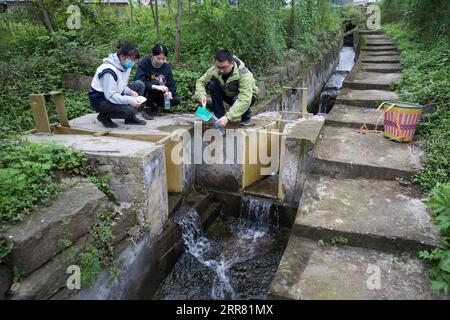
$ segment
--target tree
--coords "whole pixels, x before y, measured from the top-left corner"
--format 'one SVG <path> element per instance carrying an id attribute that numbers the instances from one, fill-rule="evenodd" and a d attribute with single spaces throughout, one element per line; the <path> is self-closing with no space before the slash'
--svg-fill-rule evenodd
<path id="1" fill-rule="evenodd" d="M 178 0 L 178 5 L 176 23 L 176 32 L 175 51 L 174 64 L 180 64 L 181 62 L 181 38 L 182 18 L 183 4 L 183 0 Z"/>

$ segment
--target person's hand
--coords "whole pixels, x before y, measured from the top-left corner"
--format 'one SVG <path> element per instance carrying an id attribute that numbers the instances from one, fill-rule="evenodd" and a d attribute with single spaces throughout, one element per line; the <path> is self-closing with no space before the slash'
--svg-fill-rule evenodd
<path id="1" fill-rule="evenodd" d="M 169 90 L 170 89 L 166 86 L 162 85 L 155 85 L 154 84 L 153 89 L 161 91 L 164 93 L 168 92 Z"/>
<path id="2" fill-rule="evenodd" d="M 129 95 L 135 97 L 139 96 L 139 94 L 137 92 L 133 91 L 131 91 Z"/>
<path id="3" fill-rule="evenodd" d="M 165 93 L 164 96 L 165 99 L 173 99 L 172 93 L 169 91 Z"/>
<path id="4" fill-rule="evenodd" d="M 224 116 L 218 120 L 218 124 L 222 127 L 226 127 L 227 123 L 228 125 L 229 119 L 226 117 L 228 116 Z"/>
<path id="5" fill-rule="evenodd" d="M 200 100 L 201 106 L 203 107 L 207 105 L 207 98 L 206 96 L 202 96 L 199 100 Z"/>
<path id="6" fill-rule="evenodd" d="M 139 108 L 142 103 L 139 102 L 138 99 L 135 99 L 135 101 L 131 103 L 131 106 L 137 109 L 138 108 Z"/>

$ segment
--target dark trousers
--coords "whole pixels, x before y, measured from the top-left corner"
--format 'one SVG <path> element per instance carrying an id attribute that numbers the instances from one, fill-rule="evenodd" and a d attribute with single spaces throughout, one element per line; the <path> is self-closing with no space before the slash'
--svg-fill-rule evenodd
<path id="1" fill-rule="evenodd" d="M 220 84 L 217 80 L 212 80 L 209 84 L 210 96 L 211 94 L 213 111 L 216 117 L 219 119 L 225 115 L 224 101 L 231 106 L 235 103 L 239 96 L 230 97 L 226 96 L 226 95 Z M 242 115 L 241 120 L 245 121 L 246 120 L 250 120 L 252 115 L 251 111 L 251 107 L 256 104 L 256 96 L 252 96 L 252 101 L 247 111 Z"/>
<path id="2" fill-rule="evenodd" d="M 130 119 L 135 116 L 138 112 L 138 110 L 130 105 L 115 104 L 105 99 L 99 106 L 95 107 L 95 111 L 99 113 L 101 116 L 106 117 L 110 119 Z M 145 91 L 145 84 L 141 81 L 133 81 L 128 87 L 132 90 L 136 92 L 141 96 L 143 96 Z"/>
<path id="3" fill-rule="evenodd" d="M 151 110 L 156 111 L 155 109 L 160 108 L 160 109 L 164 108 L 164 94 L 161 90 L 148 89 L 146 93 L 147 102 L 145 107 L 148 108 L 153 109 Z M 173 99 L 171 99 L 171 107 L 177 106 L 180 104 L 180 100 L 177 96 L 173 96 Z"/>

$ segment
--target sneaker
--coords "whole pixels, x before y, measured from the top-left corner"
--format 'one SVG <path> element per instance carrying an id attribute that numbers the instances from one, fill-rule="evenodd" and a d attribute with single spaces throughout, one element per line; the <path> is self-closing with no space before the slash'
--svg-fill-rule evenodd
<path id="1" fill-rule="evenodd" d="M 125 120 L 125 124 L 128 125 L 142 125 L 144 126 L 148 123 L 144 120 L 139 119 L 135 116 L 131 117 L 133 118 L 127 119 Z"/>
<path id="2" fill-rule="evenodd" d="M 118 125 L 112 121 L 109 117 L 108 117 L 104 115 L 100 114 L 97 116 L 97 120 L 102 123 L 104 127 L 109 128 L 118 128 Z"/>
<path id="3" fill-rule="evenodd" d="M 240 125 L 243 126 L 249 126 L 251 122 L 251 119 L 243 119 L 240 121 Z"/>

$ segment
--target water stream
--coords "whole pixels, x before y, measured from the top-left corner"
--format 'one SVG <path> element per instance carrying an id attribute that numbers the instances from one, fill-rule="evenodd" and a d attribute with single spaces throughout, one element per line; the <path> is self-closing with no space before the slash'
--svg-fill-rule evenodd
<path id="1" fill-rule="evenodd" d="M 242 201 L 240 218 L 236 218 L 222 215 L 209 229 L 206 233 L 202 230 L 200 218 L 197 212 L 188 208 L 177 222 L 182 231 L 182 237 L 186 250 L 175 266 L 172 272 L 163 282 L 153 299 L 184 300 L 212 299 L 216 300 L 231 299 L 264 299 L 282 256 L 289 232 L 278 227 L 278 213 L 270 201 L 254 197 L 244 197 Z"/>
<path id="2" fill-rule="evenodd" d="M 352 69 L 355 63 L 355 52 L 353 47 L 348 47 L 344 46 L 340 51 L 339 59 L 339 63 L 333 73 L 328 80 L 321 94 L 320 99 L 318 110 L 318 114 L 325 114 L 329 113 L 334 105 L 336 98 L 339 94 L 345 80 L 345 79 Z"/>

